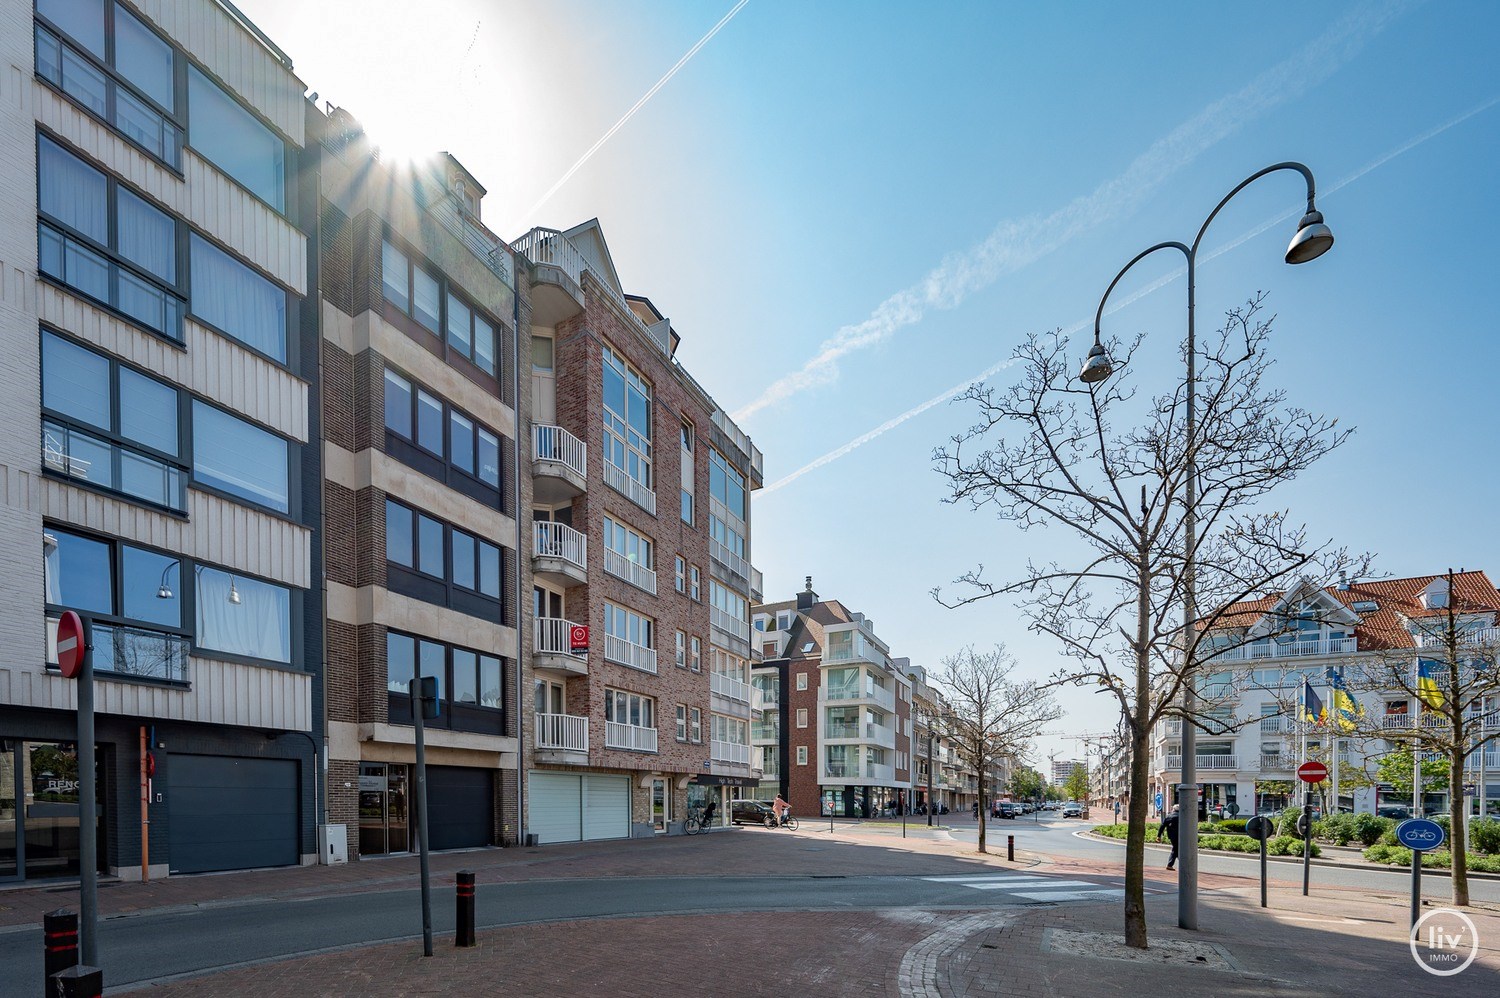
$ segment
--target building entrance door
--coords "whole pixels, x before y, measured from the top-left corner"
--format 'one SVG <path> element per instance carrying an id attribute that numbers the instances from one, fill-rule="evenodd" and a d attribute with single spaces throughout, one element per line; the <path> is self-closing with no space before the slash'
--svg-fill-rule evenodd
<path id="1" fill-rule="evenodd" d="M 359 826 L 360 855 L 379 855 L 408 852 L 410 847 L 407 783 L 407 768 L 404 764 L 360 763 Z"/>
<path id="2" fill-rule="evenodd" d="M 653 828 L 659 834 L 664 834 L 668 829 L 671 818 L 671 799 L 667 779 L 653 779 L 651 785 L 651 808 Z"/>

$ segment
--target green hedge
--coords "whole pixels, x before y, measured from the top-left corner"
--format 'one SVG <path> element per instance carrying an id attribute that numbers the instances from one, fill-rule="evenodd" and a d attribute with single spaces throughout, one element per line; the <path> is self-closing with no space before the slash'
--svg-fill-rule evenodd
<path id="1" fill-rule="evenodd" d="M 1198 839 L 1200 849 L 1248 853 L 1257 853 L 1259 849 L 1257 841 L 1245 835 L 1217 833 L 1208 830 L 1209 826 L 1205 826 Z M 1267 850 L 1269 855 L 1302 855 L 1302 841 L 1294 836 L 1278 836 L 1268 841 Z M 1128 838 L 1128 824 L 1098 825 L 1091 831 L 1113 838 L 1122 840 Z M 1159 825 L 1153 824 L 1146 827 L 1146 842 L 1151 843 L 1158 842 Z M 1312 856 L 1319 856 L 1321 851 L 1315 841 L 1312 848 Z"/>
<path id="2" fill-rule="evenodd" d="M 1404 846 L 1378 844 L 1364 850 L 1363 856 L 1371 862 L 1410 867 L 1412 851 Z M 1500 873 L 1500 856 L 1469 853 L 1467 857 L 1467 868 L 1471 871 Z M 1441 849 L 1423 853 L 1422 867 L 1449 869 L 1452 865 L 1452 858 L 1449 850 Z"/>
<path id="3" fill-rule="evenodd" d="M 1394 828 L 1396 823 L 1392 820 L 1367 813 L 1350 814 L 1342 813 L 1316 820 L 1313 825 L 1313 837 L 1342 846 L 1355 842 L 1367 847 L 1377 844 L 1385 833 Z"/>

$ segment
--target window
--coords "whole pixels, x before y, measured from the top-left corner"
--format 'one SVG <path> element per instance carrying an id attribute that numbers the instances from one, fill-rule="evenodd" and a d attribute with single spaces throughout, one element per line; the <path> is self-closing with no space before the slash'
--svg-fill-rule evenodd
<path id="1" fill-rule="evenodd" d="M 680 668 L 686 667 L 686 636 L 683 631 L 679 630 L 675 632 L 675 664 Z"/>
<path id="2" fill-rule="evenodd" d="M 287 360 L 287 294 L 283 289 L 231 255 L 194 233 L 190 240 L 191 309 L 194 316 L 241 343 L 281 363 Z"/>
<path id="3" fill-rule="evenodd" d="M 688 736 L 688 726 L 687 713 L 688 709 L 685 704 L 678 704 L 676 708 L 676 739 L 681 742 L 686 741 Z"/>
<path id="4" fill-rule="evenodd" d="M 611 467 L 647 492 L 653 490 L 652 461 L 651 385 L 609 346 L 603 346 L 603 445 L 607 479 Z"/>
<path id="5" fill-rule="evenodd" d="M 695 433 L 692 424 L 684 421 L 681 426 L 682 471 L 681 494 L 681 518 L 683 522 L 690 524 L 694 523 L 694 465 L 693 452 Z"/>
<path id="6" fill-rule="evenodd" d="M 605 602 L 605 634 L 638 646 L 650 648 L 654 647 L 653 624 L 651 620 L 625 608 Z"/>
<path id="7" fill-rule="evenodd" d="M 426 724 L 468 730 L 494 730 L 498 728 L 496 715 L 473 713 L 476 708 L 499 712 L 504 706 L 504 685 L 502 660 L 496 656 L 392 631 L 387 631 L 387 661 L 388 691 L 393 700 L 392 721 L 407 723 L 410 719 L 405 709 L 398 712 L 394 703 L 400 702 L 404 709 L 409 693 L 409 682 L 418 675 L 436 678 L 440 703 L 439 720 L 428 720 Z M 471 712 L 455 719 L 450 708 L 455 705 Z"/>
<path id="8" fill-rule="evenodd" d="M 96 117 L 106 121 L 126 139 L 176 171 L 181 165 L 182 129 L 177 121 L 174 87 L 176 50 L 121 5 L 90 0 L 38 0 L 35 11 L 49 23 L 35 26 L 36 74 Z M 107 20 L 113 18 L 113 53 L 106 50 Z"/>
<path id="9" fill-rule="evenodd" d="M 806 728 L 808 725 L 808 712 L 807 708 L 798 708 L 796 711 L 796 728 Z"/>
<path id="10" fill-rule="evenodd" d="M 650 593 L 656 593 L 656 583 L 652 542 L 626 525 L 606 515 L 603 524 L 603 537 L 606 551 L 604 564 L 605 570 Z"/>
<path id="11" fill-rule="evenodd" d="M 690 577 L 689 594 L 691 599 L 695 601 L 701 601 L 701 576 L 699 567 L 695 565 L 690 567 Z"/>
<path id="12" fill-rule="evenodd" d="M 41 336 L 44 469 L 180 512 L 186 511 L 185 474 L 179 459 L 179 397 L 176 389 L 44 329 Z"/>
<path id="13" fill-rule="evenodd" d="M 674 585 L 676 590 L 680 593 L 686 593 L 686 563 L 681 555 L 675 557 L 675 580 Z"/>
<path id="14" fill-rule="evenodd" d="M 796 764 L 799 766 L 806 766 L 808 763 L 808 745 L 797 746 L 796 755 Z"/>
<path id="15" fill-rule="evenodd" d="M 551 337 L 534 335 L 532 341 L 532 363 L 534 371 L 541 372 L 551 372 L 554 368 L 554 342 Z"/>
<path id="16" fill-rule="evenodd" d="M 447 296 L 447 340 L 450 350 L 468 359 L 487 374 L 494 375 L 496 371 L 496 334 L 494 325 L 457 295 L 450 290 Z"/>
<path id="17" fill-rule="evenodd" d="M 748 604 L 746 599 L 716 581 L 710 580 L 710 587 L 711 605 L 726 614 L 737 622 L 745 625 L 745 630 L 748 631 L 747 616 Z"/>
<path id="18" fill-rule="evenodd" d="M 387 447 L 393 455 L 451 485 L 470 479 L 498 492 L 500 485 L 500 442 L 497 434 L 465 413 L 450 406 L 393 370 L 384 371 L 384 419 L 387 432 L 404 443 L 413 445 L 446 465 L 441 469 L 417 461 L 417 455 L 400 447 Z M 486 496 L 492 506 L 499 503 L 499 495 Z M 456 478 L 450 472 L 462 473 L 463 479 Z"/>
<path id="19" fill-rule="evenodd" d="M 448 356 L 459 355 L 489 376 L 498 375 L 498 345 L 497 324 L 458 293 L 449 282 L 430 271 L 388 240 L 383 240 L 381 262 L 382 293 L 387 301 L 447 344 Z"/>
<path id="20" fill-rule="evenodd" d="M 799 672 L 796 676 L 796 689 L 799 691 L 806 691 L 808 688 L 808 673 L 804 672 Z"/>
<path id="21" fill-rule="evenodd" d="M 390 563 L 447 583 L 454 588 L 494 600 L 501 599 L 502 553 L 496 545 L 412 509 L 394 500 L 386 498 L 386 555 Z M 422 588 L 406 589 L 397 577 L 388 576 L 388 584 L 407 595 L 445 605 L 453 605 L 452 593 L 438 594 Z"/>
<path id="22" fill-rule="evenodd" d="M 655 728 L 654 711 L 654 702 L 652 698 L 620 690 L 605 689 L 605 713 L 607 722 L 647 728 Z"/>
<path id="23" fill-rule="evenodd" d="M 702 719 L 701 708 L 694 707 L 690 709 L 690 740 L 694 743 L 702 743 Z"/>
<path id="24" fill-rule="evenodd" d="M 690 652 L 689 663 L 692 672 L 701 672 L 702 667 L 701 662 L 701 639 L 694 635 L 690 640 Z"/>
<path id="25" fill-rule="evenodd" d="M 285 144 L 277 134 L 193 65 L 188 71 L 189 142 L 193 148 L 227 175 L 278 211 L 284 211 Z"/>
<path id="26" fill-rule="evenodd" d="M 710 493 L 713 498 L 723 505 L 730 515 L 741 522 L 746 519 L 745 488 L 745 477 L 736 469 L 716 450 L 710 447 L 709 452 L 710 474 Z"/>
<path id="27" fill-rule="evenodd" d="M 203 485 L 282 513 L 289 512 L 288 480 L 289 476 L 288 449 L 286 440 L 196 399 L 193 404 L 193 476 L 196 484 Z"/>
<path id="28" fill-rule="evenodd" d="M 235 655 L 286 663 L 291 663 L 290 591 L 284 587 L 200 565 L 196 573 L 197 642 L 199 647 Z"/>
<path id="29" fill-rule="evenodd" d="M 174 219 L 46 136 L 38 136 L 38 268 L 44 274 L 153 331 L 181 342 L 184 303 L 177 289 L 177 224 Z"/>

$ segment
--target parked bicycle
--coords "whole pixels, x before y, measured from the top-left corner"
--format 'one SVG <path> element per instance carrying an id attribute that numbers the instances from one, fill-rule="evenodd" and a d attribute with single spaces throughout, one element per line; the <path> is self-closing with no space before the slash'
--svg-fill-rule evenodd
<path id="1" fill-rule="evenodd" d="M 707 808 L 698 808 L 692 809 L 684 824 L 684 832 L 688 835 L 697 835 L 700 831 L 709 832 L 714 828 L 713 819 L 715 809 L 711 806 Z"/>

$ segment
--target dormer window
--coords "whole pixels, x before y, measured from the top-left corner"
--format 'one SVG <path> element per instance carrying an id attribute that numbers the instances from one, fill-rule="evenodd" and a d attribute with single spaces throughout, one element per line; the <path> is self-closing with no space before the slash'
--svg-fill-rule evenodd
<path id="1" fill-rule="evenodd" d="M 1449 604 L 1449 589 L 1447 579 L 1440 577 L 1432 581 L 1423 591 L 1420 597 L 1423 607 L 1430 610 L 1446 608 Z"/>

